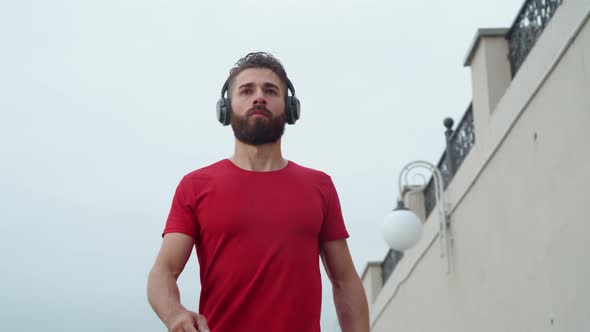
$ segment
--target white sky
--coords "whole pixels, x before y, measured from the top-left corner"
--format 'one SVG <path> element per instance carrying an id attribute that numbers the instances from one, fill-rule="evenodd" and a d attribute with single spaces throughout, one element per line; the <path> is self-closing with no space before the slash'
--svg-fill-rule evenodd
<path id="1" fill-rule="evenodd" d="M 418 158 L 436 162 L 444 149 L 443 118 L 449 115 L 458 121 L 471 100 L 470 71 L 461 64 L 478 27 L 509 27 L 523 1 L 504 0 L 410 1 L 361 0 L 297 1 L 166 1 L 162 0 L 42 1 L 21 0 L 0 2 L 0 234 L 0 329 L 8 331 L 161 331 L 165 330 L 147 303 L 145 292 L 146 279 L 160 244 L 160 236 L 176 184 L 185 173 L 231 155 L 233 148 L 232 130 L 216 123 L 214 108 L 227 73 L 237 59 L 251 51 L 263 50 L 275 54 L 284 64 L 302 103 L 302 120 L 288 128 L 283 140 L 285 156 L 300 164 L 330 173 L 340 194 L 345 219 L 351 235 L 349 243 L 357 270 L 361 272 L 368 261 L 382 260 L 388 250 L 379 232 L 383 217 L 394 205 L 398 172 L 407 163 Z M 199 291 L 196 258 L 194 254 L 180 280 L 183 303 L 196 311 Z M 322 324 L 326 332 L 336 331 L 336 320 L 328 284 L 324 284 L 324 306 Z"/>

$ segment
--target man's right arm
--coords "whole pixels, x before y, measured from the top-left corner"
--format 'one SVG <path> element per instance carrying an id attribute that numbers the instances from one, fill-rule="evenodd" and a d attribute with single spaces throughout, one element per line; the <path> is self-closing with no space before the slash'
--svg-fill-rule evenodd
<path id="1" fill-rule="evenodd" d="M 147 288 L 148 301 L 158 316 L 167 327 L 169 331 L 196 332 L 209 332 L 206 320 L 202 315 L 189 311 L 182 306 L 180 302 L 180 296 L 177 284 L 177 280 L 184 268 L 190 256 L 194 243 L 194 239 L 187 235 L 179 233 L 169 233 L 164 236 L 161 248 L 154 265 L 149 274 Z"/>

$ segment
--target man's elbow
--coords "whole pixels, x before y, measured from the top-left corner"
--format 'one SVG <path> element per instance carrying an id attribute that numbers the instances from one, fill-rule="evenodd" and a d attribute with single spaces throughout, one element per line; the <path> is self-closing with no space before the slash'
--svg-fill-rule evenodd
<path id="1" fill-rule="evenodd" d="M 182 270 L 173 268 L 162 264 L 157 264 L 156 262 L 152 268 L 149 273 L 148 279 L 155 277 L 159 279 L 162 278 L 172 278 L 176 281 L 180 275 L 182 271 Z"/>
<path id="2" fill-rule="evenodd" d="M 353 271 L 341 276 L 336 276 L 331 279 L 332 287 L 334 291 L 340 290 L 353 289 L 358 288 L 360 285 L 362 288 L 362 283 L 356 271 Z"/>

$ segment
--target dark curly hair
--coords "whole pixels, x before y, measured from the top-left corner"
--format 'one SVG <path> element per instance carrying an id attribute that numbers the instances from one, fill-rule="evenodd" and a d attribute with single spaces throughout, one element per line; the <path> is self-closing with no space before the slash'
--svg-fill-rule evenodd
<path id="1" fill-rule="evenodd" d="M 237 61 L 234 67 L 230 71 L 228 79 L 229 84 L 228 87 L 228 92 L 231 91 L 231 87 L 236 76 L 244 70 L 252 68 L 266 68 L 272 70 L 279 78 L 284 85 L 285 92 L 287 88 L 288 77 L 284 68 L 280 61 L 271 54 L 266 52 L 252 52 Z"/>

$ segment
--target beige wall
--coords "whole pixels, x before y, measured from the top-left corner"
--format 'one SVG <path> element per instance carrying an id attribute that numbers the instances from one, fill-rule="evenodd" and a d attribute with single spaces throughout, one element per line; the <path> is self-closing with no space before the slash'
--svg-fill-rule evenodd
<path id="1" fill-rule="evenodd" d="M 590 70 L 590 25 L 587 21 L 590 5 L 588 0 L 572 0 L 564 2 L 539 42 L 492 112 L 481 126 L 488 126 L 488 141 L 477 142 L 447 191 L 452 204 L 451 217 L 453 241 L 453 272 L 447 276 L 444 262 L 441 258 L 437 235 L 438 228 L 434 213 L 426 223 L 424 238 L 417 247 L 409 251 L 371 304 L 372 332 L 405 331 L 590 331 L 590 250 L 587 242 L 590 235 L 590 146 Z M 580 26 L 584 27 L 568 48 L 568 40 Z"/>

